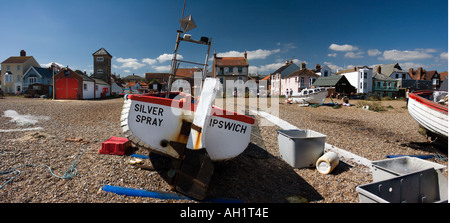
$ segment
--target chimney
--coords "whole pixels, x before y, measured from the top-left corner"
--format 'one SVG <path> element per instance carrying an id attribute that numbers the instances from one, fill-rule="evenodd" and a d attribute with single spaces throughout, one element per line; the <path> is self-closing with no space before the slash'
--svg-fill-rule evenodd
<path id="1" fill-rule="evenodd" d="M 381 73 L 381 66 L 377 66 L 377 73 Z"/>
<path id="2" fill-rule="evenodd" d="M 414 72 L 413 68 L 410 68 L 409 71 L 410 76 L 412 77 L 412 76 Z"/>
<path id="3" fill-rule="evenodd" d="M 425 80 L 425 74 L 423 73 L 423 69 L 424 68 L 420 67 L 418 69 L 419 76 L 419 80 Z"/>
<path id="4" fill-rule="evenodd" d="M 289 64 L 292 64 L 293 62 L 293 60 L 291 58 Z"/>
<path id="5" fill-rule="evenodd" d="M 354 71 L 357 71 L 357 67 L 355 65 L 354 67 Z"/>
<path id="6" fill-rule="evenodd" d="M 316 64 L 315 70 L 320 70 L 321 68 L 320 64 Z"/>
<path id="7" fill-rule="evenodd" d="M 306 69 L 306 63 L 302 62 L 304 63 L 301 63 L 301 69 Z"/>
<path id="8" fill-rule="evenodd" d="M 23 57 L 27 56 L 26 55 L 26 51 L 25 50 L 21 50 L 20 52 L 20 56 Z"/>
<path id="9" fill-rule="evenodd" d="M 285 65 L 289 65 L 289 61 L 287 60 L 286 59 Z"/>
<path id="10" fill-rule="evenodd" d="M 244 58 L 247 59 L 247 51 L 245 50 L 244 54 Z"/>

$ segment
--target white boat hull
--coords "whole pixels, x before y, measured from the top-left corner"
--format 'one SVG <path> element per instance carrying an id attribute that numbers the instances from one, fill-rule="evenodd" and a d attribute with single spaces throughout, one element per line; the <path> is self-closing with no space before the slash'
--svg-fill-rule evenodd
<path id="1" fill-rule="evenodd" d="M 409 93 L 408 110 L 411 116 L 422 126 L 429 131 L 439 136 L 444 138 L 448 138 L 448 108 L 446 105 L 442 105 L 429 100 L 421 96 L 428 95 L 432 95 L 432 91 L 422 91 L 420 92 Z"/>
<path id="2" fill-rule="evenodd" d="M 136 145 L 157 153 L 164 154 L 175 158 L 179 158 L 179 154 L 168 142 L 173 142 L 186 143 L 189 137 L 180 133 L 184 121 L 192 123 L 195 114 L 194 105 L 190 103 L 180 103 L 179 100 L 148 96 L 144 96 L 130 95 L 124 103 L 121 120 L 122 129 L 128 139 Z M 237 156 L 245 150 L 250 142 L 251 128 L 254 123 L 254 119 L 248 116 L 238 114 L 213 107 L 211 113 L 206 119 L 207 127 L 202 131 L 206 138 L 205 148 L 212 161 L 218 161 L 231 159 Z"/>
<path id="3" fill-rule="evenodd" d="M 314 104 L 322 104 L 328 93 L 327 91 L 321 91 L 319 92 L 318 92 L 310 94 L 304 96 L 299 94 L 295 95 L 292 96 L 292 102 L 294 103 L 307 104 L 305 103 Z"/>

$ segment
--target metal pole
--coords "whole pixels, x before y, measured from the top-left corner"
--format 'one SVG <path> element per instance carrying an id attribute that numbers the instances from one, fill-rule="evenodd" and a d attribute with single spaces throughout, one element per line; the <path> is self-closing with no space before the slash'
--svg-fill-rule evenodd
<path id="1" fill-rule="evenodd" d="M 52 75 L 53 81 L 52 79 L 53 85 L 52 93 L 53 95 L 53 99 L 55 99 L 55 80 L 54 75 L 55 77 L 54 66 L 54 61 L 52 64 Z"/>
<path id="2" fill-rule="evenodd" d="M 206 77 L 207 72 L 206 71 L 208 64 L 209 57 L 210 53 L 210 50 L 212 42 L 212 37 L 211 37 L 209 42 L 208 45 L 208 51 L 206 56 L 203 72 L 202 79 L 203 81 Z"/>
<path id="3" fill-rule="evenodd" d="M 180 42 L 181 30 L 182 26 L 180 21 L 180 27 L 178 31 L 177 32 L 177 37 L 176 44 L 173 57 L 172 59 L 171 72 L 168 82 L 168 87 L 167 91 L 166 98 L 169 98 L 169 96 L 174 78 L 176 70 L 175 65 L 176 67 L 176 60 L 179 43 Z M 182 20 L 184 16 L 185 7 L 186 3 L 186 0 L 184 0 L 184 2 L 181 19 Z"/>

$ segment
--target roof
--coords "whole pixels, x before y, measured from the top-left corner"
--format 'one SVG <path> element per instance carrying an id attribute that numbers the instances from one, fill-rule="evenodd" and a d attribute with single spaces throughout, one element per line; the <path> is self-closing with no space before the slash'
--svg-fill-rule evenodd
<path id="1" fill-rule="evenodd" d="M 295 71 L 300 69 L 301 68 L 294 63 L 287 63 L 285 64 L 272 73 L 270 75 L 279 73 L 281 74 L 281 78 L 285 78 L 288 75 Z"/>
<path id="2" fill-rule="evenodd" d="M 303 69 L 295 71 L 287 76 L 285 77 L 288 78 L 296 76 L 302 76 L 313 77 L 317 77 L 319 76 L 312 71 L 312 70 L 306 68 L 304 69 Z"/>
<path id="3" fill-rule="evenodd" d="M 398 63 L 393 63 L 389 64 L 377 65 L 381 67 L 381 74 L 389 76 L 393 73 L 396 72 L 401 72 L 408 73 L 408 71 L 403 71 Z M 376 65 L 374 69 L 376 72 L 377 67 Z"/>
<path id="4" fill-rule="evenodd" d="M 140 80 L 143 78 L 140 76 L 136 75 L 132 74 L 134 75 L 129 75 L 121 79 L 128 80 Z"/>
<path id="5" fill-rule="evenodd" d="M 31 56 L 13 56 L 11 57 L 10 57 L 4 61 L 3 60 L 2 64 L 7 63 L 15 64 L 18 63 L 23 63 L 27 61 L 29 59 L 33 57 Z"/>
<path id="6" fill-rule="evenodd" d="M 106 85 L 110 85 L 103 80 L 104 79 L 95 78 L 90 78 L 94 80 L 96 84 Z"/>
<path id="7" fill-rule="evenodd" d="M 84 74 L 79 73 L 72 71 L 74 73 L 78 75 L 83 78 L 83 81 L 87 81 L 94 82 L 96 81 L 92 78 L 91 78 Z"/>
<path id="8" fill-rule="evenodd" d="M 374 73 L 376 74 L 373 74 L 372 78 L 378 80 L 393 81 L 395 81 L 395 79 L 394 79 L 389 76 L 379 73 Z"/>
<path id="9" fill-rule="evenodd" d="M 331 75 L 333 76 L 323 77 L 319 77 L 313 84 L 313 86 L 334 86 L 342 79 L 340 78 L 345 78 L 346 80 L 345 76 L 341 75 Z"/>
<path id="10" fill-rule="evenodd" d="M 193 76 L 195 72 L 200 71 L 201 73 L 202 69 L 200 68 L 179 68 L 176 73 L 175 78 L 189 78 Z"/>
<path id="11" fill-rule="evenodd" d="M 244 57 L 217 57 L 215 58 L 214 58 L 216 67 L 217 66 L 247 66 L 249 65 L 247 59 Z"/>
<path id="12" fill-rule="evenodd" d="M 107 52 L 104 48 L 100 48 L 100 49 L 93 53 L 93 56 L 102 56 L 107 55 L 111 57 L 113 56 Z"/>
<path id="13" fill-rule="evenodd" d="M 448 72 L 446 71 L 439 73 L 440 79 L 440 81 L 444 81 L 446 77 L 447 79 L 448 75 Z"/>
<path id="14" fill-rule="evenodd" d="M 171 73 L 145 73 L 145 79 L 165 79 L 169 78 L 170 74 Z"/>
<path id="15" fill-rule="evenodd" d="M 37 72 L 44 78 L 52 78 L 52 70 L 46 68 L 42 68 L 33 66 L 31 67 L 37 71 L 35 72 Z"/>

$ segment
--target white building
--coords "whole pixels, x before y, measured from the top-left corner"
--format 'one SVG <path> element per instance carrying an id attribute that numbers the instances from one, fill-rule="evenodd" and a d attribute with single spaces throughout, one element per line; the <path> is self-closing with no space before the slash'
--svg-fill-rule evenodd
<path id="1" fill-rule="evenodd" d="M 364 67 L 354 67 L 353 69 L 345 70 L 341 71 L 336 74 L 340 75 L 344 75 L 350 83 L 351 84 L 357 89 L 357 93 L 368 93 L 372 92 L 372 75 L 373 69 L 366 66 L 362 66 Z"/>
<path id="2" fill-rule="evenodd" d="M 281 85 L 282 81 L 281 80 L 285 78 L 290 74 L 300 69 L 300 67 L 295 64 L 294 64 L 291 59 L 290 61 L 286 61 L 286 63 L 275 71 L 274 72 L 270 74 L 271 84 L 271 95 L 285 95 L 286 93 L 285 89 L 283 89 Z"/>
<path id="3" fill-rule="evenodd" d="M 321 77 L 327 77 L 332 75 L 332 73 L 331 69 L 327 66 L 321 67 L 320 64 L 316 64 L 316 66 L 314 70 L 312 71 Z"/>

